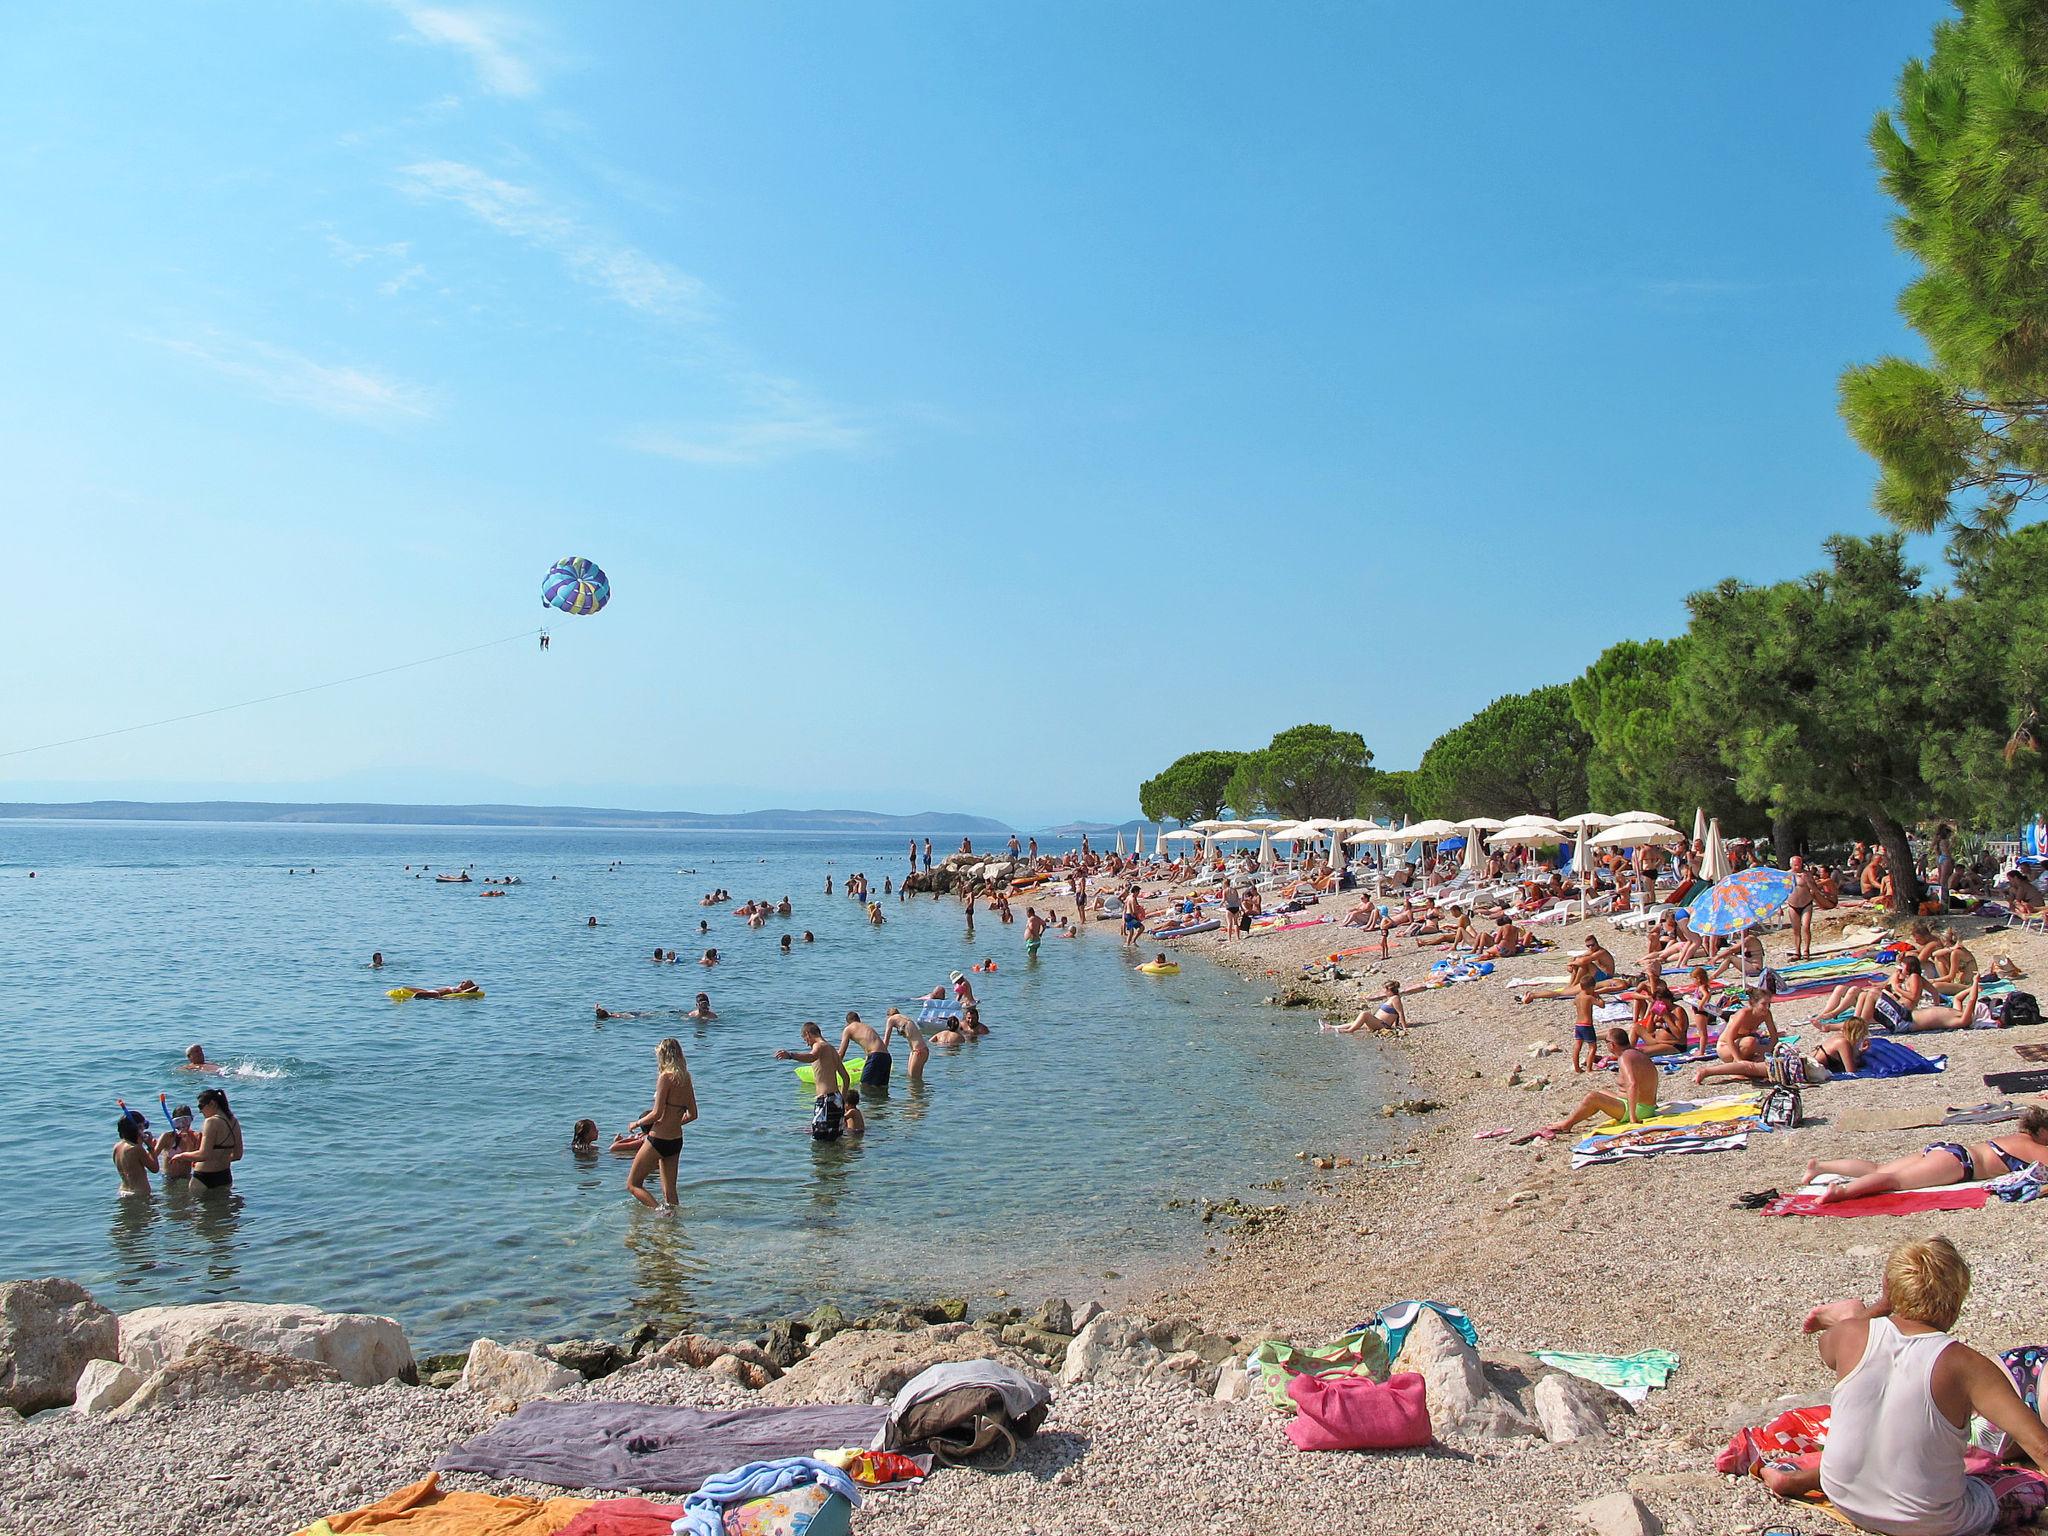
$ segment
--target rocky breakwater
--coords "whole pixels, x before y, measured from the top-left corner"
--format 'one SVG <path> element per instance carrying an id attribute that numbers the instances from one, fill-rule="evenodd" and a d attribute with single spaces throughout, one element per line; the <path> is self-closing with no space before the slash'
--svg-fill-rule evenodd
<path id="1" fill-rule="evenodd" d="M 979 894 L 1006 889 L 1031 873 L 1028 861 L 1012 860 L 1005 854 L 988 855 L 955 853 L 931 869 L 910 872 L 903 880 L 902 888 L 910 893 Z"/>

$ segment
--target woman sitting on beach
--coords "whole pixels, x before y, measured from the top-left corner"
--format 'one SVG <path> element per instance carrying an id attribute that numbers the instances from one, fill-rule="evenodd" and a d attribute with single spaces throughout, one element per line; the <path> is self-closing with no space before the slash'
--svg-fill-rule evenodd
<path id="1" fill-rule="evenodd" d="M 1470 916 L 1462 907 L 1454 905 L 1449 909 L 1453 922 L 1447 930 L 1439 923 L 1435 932 L 1426 931 L 1419 933 L 1416 941 L 1418 947 L 1426 947 L 1447 945 L 1457 949 L 1474 942 Z"/>
<path id="2" fill-rule="evenodd" d="M 1750 993 L 1740 1007 L 1727 1021 L 1716 1044 L 1716 1054 L 1722 1062 L 1760 1061 L 1775 1051 L 1779 1040 L 1779 1032 L 1772 1010 L 1772 1002 L 1775 992 L 1775 977 L 1766 975 Z"/>
<path id="3" fill-rule="evenodd" d="M 1361 896 L 1356 906 L 1342 919 L 1341 926 L 1369 931 L 1376 931 L 1384 921 L 1382 910 L 1369 896 Z"/>
<path id="4" fill-rule="evenodd" d="M 1821 1025 L 1822 1035 L 1821 1042 L 1813 1054 L 1820 1063 L 1834 1072 L 1853 1073 L 1859 1070 L 1868 1045 L 1870 1032 L 1868 1022 L 1853 1017 Z"/>
<path id="5" fill-rule="evenodd" d="M 1332 1033 L 1351 1034 L 1361 1032 L 1404 1031 L 1408 1027 L 1400 984 L 1396 979 L 1385 982 L 1382 998 L 1378 1002 L 1364 1006 L 1350 1023 L 1332 1027 Z"/>
<path id="6" fill-rule="evenodd" d="M 1979 974 L 1979 961 L 1952 927 L 1944 930 L 1926 957 L 1926 961 L 1934 966 L 1933 983 L 1944 990 L 1952 992 L 1973 982 Z"/>
<path id="7" fill-rule="evenodd" d="M 1690 1015 L 1662 979 L 1648 984 L 1636 1000 L 1636 1011 L 1631 1033 L 1632 1043 L 1653 1054 L 1683 1054 L 1688 1048 Z"/>
<path id="8" fill-rule="evenodd" d="M 1920 1152 L 1879 1164 L 1863 1159 L 1813 1159 L 1806 1165 L 1805 1182 L 1810 1183 L 1821 1174 L 1845 1175 L 1847 1181 L 1828 1185 L 1820 1197 L 1823 1204 L 1900 1191 L 1938 1187 L 1991 1179 L 2023 1170 L 2032 1163 L 2048 1161 L 2048 1107 L 2036 1105 L 2021 1114 L 2016 1132 L 1968 1145 L 1954 1141 L 1929 1144 Z"/>
<path id="9" fill-rule="evenodd" d="M 1970 1288 L 1969 1267 L 1946 1237 L 1899 1244 L 1885 1260 L 1882 1297 L 1875 1307 L 1853 1297 L 1816 1308 L 1804 1319 L 1804 1332 L 1817 1335 L 1820 1358 L 1836 1375 L 1828 1437 L 1815 1468 L 1766 1463 L 1757 1472 L 1767 1488 L 1789 1501 L 1824 1493 L 1838 1515 L 1859 1529 L 1969 1536 L 2027 1522 L 2025 1509 L 2004 1510 L 1990 1480 L 1965 1474 L 1971 1420 L 1978 1416 L 2008 1434 L 2018 1449 L 2039 1463 L 2048 1453 L 2048 1429 L 2018 1396 L 2005 1366 L 1948 1337 Z"/>

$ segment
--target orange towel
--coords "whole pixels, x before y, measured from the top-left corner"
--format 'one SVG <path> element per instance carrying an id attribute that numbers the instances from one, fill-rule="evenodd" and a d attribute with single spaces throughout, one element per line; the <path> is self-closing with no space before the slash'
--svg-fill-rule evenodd
<path id="1" fill-rule="evenodd" d="M 352 1533 L 401 1536 L 555 1536 L 593 1501 L 567 1498 L 540 1500 L 459 1491 L 439 1492 L 437 1474 L 429 1473 L 422 1481 L 396 1491 L 366 1507 L 321 1519 L 295 1536 L 348 1536 Z"/>

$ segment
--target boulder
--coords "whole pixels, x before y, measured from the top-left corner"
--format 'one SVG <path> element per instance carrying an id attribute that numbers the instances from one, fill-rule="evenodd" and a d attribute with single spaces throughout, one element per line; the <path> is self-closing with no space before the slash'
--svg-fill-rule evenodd
<path id="1" fill-rule="evenodd" d="M 660 1367 L 708 1370 L 720 1358 L 729 1356 L 747 1364 L 761 1368 L 769 1380 L 781 1374 L 781 1369 L 767 1352 L 751 1343 L 718 1341 L 703 1334 L 681 1334 L 622 1368 L 619 1375 Z"/>
<path id="2" fill-rule="evenodd" d="M 317 1360 L 253 1350 L 210 1336 L 199 1338 L 190 1349 L 148 1376 L 109 1417 L 122 1420 L 153 1407 L 173 1407 L 207 1400 L 344 1383 L 345 1378 L 332 1367 Z"/>
<path id="3" fill-rule="evenodd" d="M 970 1327 L 947 1325 L 908 1333 L 850 1331 L 837 1335 L 766 1388 L 763 1399 L 780 1404 L 825 1403 L 864 1404 L 891 1398 L 906 1382 L 934 1363 L 987 1358 L 1028 1372 L 1042 1373 L 1044 1364 L 1027 1358 L 992 1335 Z"/>
<path id="4" fill-rule="evenodd" d="M 1490 1381 L 1475 1349 L 1434 1311 L 1424 1309 L 1409 1332 L 1399 1360 L 1401 1370 L 1417 1372 L 1424 1377 L 1432 1427 L 1439 1437 L 1453 1433 L 1480 1438 L 1503 1438 L 1541 1434 L 1537 1425 L 1513 1399 L 1499 1391 Z"/>
<path id="5" fill-rule="evenodd" d="M 81 1375 L 90 1361 L 115 1358 L 118 1352 L 119 1324 L 115 1314 L 95 1301 L 85 1288 L 68 1279 L 49 1278 L 0 1283 L 0 1403 L 24 1415 L 72 1403 Z"/>
<path id="6" fill-rule="evenodd" d="M 1581 1528 L 1592 1531 L 1597 1536 L 1659 1536 L 1663 1529 L 1662 1523 L 1633 1495 L 1625 1491 L 1618 1491 L 1575 1505 L 1573 1513 Z"/>
<path id="7" fill-rule="evenodd" d="M 1068 1331 L 1076 1334 L 1089 1322 L 1104 1313 L 1106 1309 L 1101 1302 L 1090 1300 L 1071 1312 L 1071 1327 Z"/>
<path id="8" fill-rule="evenodd" d="M 121 1316 L 119 1358 L 144 1378 L 186 1356 L 204 1339 L 216 1339 L 248 1351 L 311 1361 L 331 1367 L 343 1379 L 363 1387 L 396 1379 L 412 1385 L 418 1378 L 413 1353 L 399 1324 L 389 1317 L 356 1313 L 327 1313 L 311 1307 L 235 1302 L 217 1302 L 192 1305 L 143 1308 Z"/>
<path id="9" fill-rule="evenodd" d="M 142 1384 L 142 1378 L 116 1360 L 96 1359 L 88 1362 L 78 1381 L 72 1406 L 74 1412 L 87 1415 L 108 1413 L 130 1399 Z"/>
<path id="10" fill-rule="evenodd" d="M 815 1348 L 824 1341 L 845 1330 L 850 1326 L 849 1320 L 840 1308 L 829 1302 L 821 1304 L 803 1319 L 806 1329 L 806 1339 L 809 1346 Z"/>
<path id="11" fill-rule="evenodd" d="M 1223 1366 L 1243 1352 L 1240 1340 L 1211 1332 L 1187 1320 L 1153 1320 L 1130 1314 L 1102 1313 L 1090 1319 L 1069 1343 L 1062 1364 L 1063 1384 L 1096 1379 L 1127 1381 L 1184 1381 L 1207 1393 L 1214 1391 Z"/>
<path id="12" fill-rule="evenodd" d="M 576 1372 L 534 1352 L 502 1346 L 487 1338 L 479 1338 L 472 1346 L 461 1378 L 460 1391 L 495 1399 L 507 1399 L 517 1404 L 547 1396 L 579 1384 L 583 1378 Z"/>
<path id="13" fill-rule="evenodd" d="M 1003 1342 L 1031 1354 L 1042 1357 L 1056 1365 L 1062 1361 L 1071 1341 L 1068 1335 L 1047 1332 L 1025 1323 L 1008 1325 L 1002 1328 L 999 1335 Z"/>
<path id="14" fill-rule="evenodd" d="M 756 1340 L 756 1345 L 782 1370 L 794 1365 L 804 1352 L 802 1340 L 803 1326 L 800 1322 L 777 1321 L 770 1324 Z"/>
<path id="15" fill-rule="evenodd" d="M 556 1363 L 575 1371 L 585 1380 L 595 1379 L 612 1373 L 625 1363 L 627 1354 L 618 1346 L 604 1339 L 579 1339 L 546 1345 L 537 1351 Z"/>
<path id="16" fill-rule="evenodd" d="M 1253 1380 L 1248 1370 L 1242 1364 L 1232 1363 L 1223 1367 L 1219 1373 L 1213 1395 L 1218 1402 L 1229 1402 L 1249 1399 L 1252 1394 Z"/>
<path id="17" fill-rule="evenodd" d="M 718 1375 L 750 1390 L 760 1390 L 777 1377 L 770 1369 L 759 1364 L 744 1360 L 729 1353 L 718 1356 L 707 1368 L 709 1374 Z"/>
<path id="18" fill-rule="evenodd" d="M 1027 1325 L 1046 1333 L 1070 1335 L 1076 1332 L 1076 1324 L 1072 1308 L 1063 1298 L 1050 1298 L 1025 1320 Z"/>
<path id="19" fill-rule="evenodd" d="M 1531 1393 L 1530 1407 L 1545 1439 L 1554 1444 L 1607 1436 L 1614 1421 L 1631 1411 L 1625 1400 L 1606 1388 L 1567 1373 L 1553 1372 L 1539 1376 Z"/>

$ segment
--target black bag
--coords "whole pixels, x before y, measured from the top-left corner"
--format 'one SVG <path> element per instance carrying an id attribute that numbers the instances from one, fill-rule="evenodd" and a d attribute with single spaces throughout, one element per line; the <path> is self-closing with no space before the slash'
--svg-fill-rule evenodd
<path id="1" fill-rule="evenodd" d="M 2022 1027 L 2042 1023 L 2042 1017 L 2036 996 L 2022 990 L 1987 999 L 2002 1027 Z"/>
<path id="2" fill-rule="evenodd" d="M 1786 1083 L 1769 1088 L 1761 1103 L 1758 1119 L 1769 1130 L 1795 1129 L 1803 1124 L 1803 1103 L 1799 1086 Z"/>

